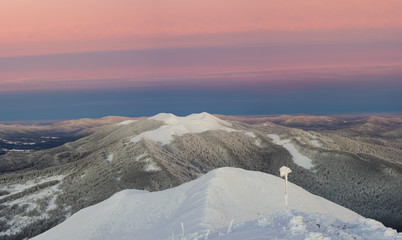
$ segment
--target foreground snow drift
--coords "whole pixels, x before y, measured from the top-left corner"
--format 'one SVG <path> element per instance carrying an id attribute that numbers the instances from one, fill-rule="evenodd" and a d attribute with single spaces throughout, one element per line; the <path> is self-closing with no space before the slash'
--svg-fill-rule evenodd
<path id="1" fill-rule="evenodd" d="M 33 239 L 162 239 L 204 239 L 208 238 L 207 234 L 211 234 L 211 239 L 223 239 L 230 231 L 221 234 L 220 229 L 226 228 L 233 223 L 233 234 L 238 234 L 239 239 L 245 239 L 241 232 L 251 229 L 251 233 L 255 231 L 274 231 L 270 229 L 263 229 L 266 224 L 244 223 L 245 230 L 239 227 L 239 223 L 264 219 L 269 222 L 270 216 L 281 216 L 278 218 L 288 218 L 288 222 L 294 217 L 293 223 L 288 230 L 295 233 L 295 237 L 301 231 L 305 231 L 304 235 L 312 232 L 309 225 L 304 226 L 304 218 L 308 219 L 312 216 L 317 216 L 324 226 L 329 222 L 334 221 L 341 224 L 355 221 L 361 218 L 358 214 L 322 198 L 314 195 L 293 184 L 288 184 L 289 198 L 289 208 L 298 211 L 293 217 L 294 212 L 286 213 L 284 202 L 284 180 L 275 176 L 259 172 L 255 172 L 232 168 L 221 168 L 212 171 L 198 179 L 168 190 L 157 192 L 150 192 L 135 190 L 127 190 L 117 193 L 107 200 L 78 212 L 61 224 Z M 275 228 L 282 232 L 288 232 L 282 228 Z M 319 215 L 310 215 L 306 213 L 319 213 Z M 328 225 L 321 228 L 327 229 Z M 380 234 L 384 236 L 384 231 Z"/>
<path id="2" fill-rule="evenodd" d="M 402 234 L 398 234 L 394 229 L 384 227 L 381 223 L 371 219 L 361 218 L 353 222 L 344 222 L 338 219 L 327 216 L 317 213 L 306 213 L 295 210 L 287 212 L 282 212 L 270 215 L 270 216 L 247 222 L 237 224 L 217 230 L 185 234 L 172 235 L 169 240 L 243 240 L 247 239 L 258 240 L 276 239 L 319 240 L 380 240 L 393 239 L 398 240 L 402 239 Z"/>

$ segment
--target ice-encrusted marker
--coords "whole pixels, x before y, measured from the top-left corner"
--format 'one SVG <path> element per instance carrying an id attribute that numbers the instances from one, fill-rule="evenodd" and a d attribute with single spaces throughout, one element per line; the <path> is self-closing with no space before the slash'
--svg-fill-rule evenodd
<path id="1" fill-rule="evenodd" d="M 292 172 L 291 169 L 285 166 L 283 166 L 278 170 L 280 171 L 280 175 L 281 177 L 285 177 L 285 204 L 287 211 L 288 209 L 288 201 L 287 184 L 287 178 L 288 174 Z"/>

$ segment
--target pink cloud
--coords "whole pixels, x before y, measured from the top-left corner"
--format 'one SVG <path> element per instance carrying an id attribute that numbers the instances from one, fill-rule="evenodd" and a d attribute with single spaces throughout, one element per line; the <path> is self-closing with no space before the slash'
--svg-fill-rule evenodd
<path id="1" fill-rule="evenodd" d="M 1 55 L 27 55 L 23 52 L 35 54 L 62 52 L 75 52 L 87 49 L 94 51 L 120 49 L 137 49 L 145 46 L 150 48 L 159 47 L 163 38 L 174 36 L 182 36 L 235 33 L 240 32 L 333 30 L 346 29 L 369 29 L 402 28 L 402 2 L 398 0 L 299 0 L 277 1 L 255 0 L 201 0 L 189 1 L 177 0 L 155 1 L 137 0 L 131 1 L 119 0 L 115 1 L 99 0 L 63 0 L 59 1 L 43 0 L 33 1 L 29 0 L 11 1 L 0 1 L 0 45 L 7 45 L 10 50 L 6 52 L 2 51 Z M 225 40 L 230 43 L 230 38 Z"/>

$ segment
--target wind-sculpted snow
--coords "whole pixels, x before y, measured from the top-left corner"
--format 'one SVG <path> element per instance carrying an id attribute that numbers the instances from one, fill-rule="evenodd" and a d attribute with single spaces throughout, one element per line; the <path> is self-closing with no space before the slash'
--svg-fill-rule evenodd
<path id="1" fill-rule="evenodd" d="M 231 228 L 227 227 L 216 230 L 192 233 L 188 233 L 183 236 L 182 234 L 173 234 L 168 240 L 201 240 L 205 239 L 212 240 L 243 240 L 247 239 L 260 240 L 274 239 L 303 240 L 364 240 L 368 239 L 385 240 L 397 240 L 402 239 L 402 234 L 393 229 L 384 227 L 381 223 L 371 219 L 361 218 L 352 222 L 345 222 L 322 214 L 306 213 L 295 210 L 278 213 L 252 221 L 239 223 L 234 223 Z"/>
<path id="2" fill-rule="evenodd" d="M 223 130 L 228 132 L 237 131 L 231 127 L 230 129 L 231 124 L 225 121 L 204 112 L 199 114 L 192 114 L 188 116 L 184 117 L 179 117 L 172 114 L 162 113 L 149 118 L 150 119 L 164 122 L 166 124 L 154 130 L 147 131 L 140 134 L 132 138 L 131 141 L 135 143 L 139 142 L 141 139 L 146 138 L 151 140 L 155 142 L 160 142 L 165 145 L 171 143 L 173 140 L 173 136 L 181 136 L 188 133 L 200 133 L 211 130 Z"/>
<path id="3" fill-rule="evenodd" d="M 196 180 L 183 184 L 175 188 L 157 192 L 151 192 L 135 190 L 127 190 L 117 193 L 110 198 L 100 203 L 82 210 L 78 212 L 61 224 L 50 230 L 34 238 L 35 239 L 161 239 L 168 239 L 182 233 L 181 223 L 183 223 L 185 233 L 204 233 L 208 231 L 215 231 L 228 226 L 232 222 L 239 223 L 258 219 L 269 216 L 286 212 L 283 200 L 283 192 L 284 182 L 281 178 L 260 172 L 248 171 L 242 169 L 228 168 L 221 168 L 212 171 Z M 322 198 L 312 194 L 293 184 L 289 184 L 289 207 L 304 213 L 320 213 L 322 217 L 333 218 L 343 222 L 352 222 L 360 218 L 358 214 Z"/>

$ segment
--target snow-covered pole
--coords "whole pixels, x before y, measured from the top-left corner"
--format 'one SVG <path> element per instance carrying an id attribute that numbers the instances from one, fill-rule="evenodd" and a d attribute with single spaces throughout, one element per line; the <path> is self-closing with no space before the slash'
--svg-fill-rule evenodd
<path id="1" fill-rule="evenodd" d="M 184 231 L 184 224 L 185 223 L 181 222 L 182 234 L 183 238 L 185 234 Z"/>
<path id="2" fill-rule="evenodd" d="M 229 226 L 227 230 L 227 234 L 229 234 L 231 231 L 232 226 L 234 221 L 234 219 L 232 219 Z"/>
<path id="3" fill-rule="evenodd" d="M 285 177 L 285 204 L 287 211 L 288 209 L 288 201 L 287 184 L 287 178 L 288 174 L 292 172 L 291 169 L 285 166 L 283 166 L 279 169 L 280 171 L 280 175 L 281 177 Z"/>

